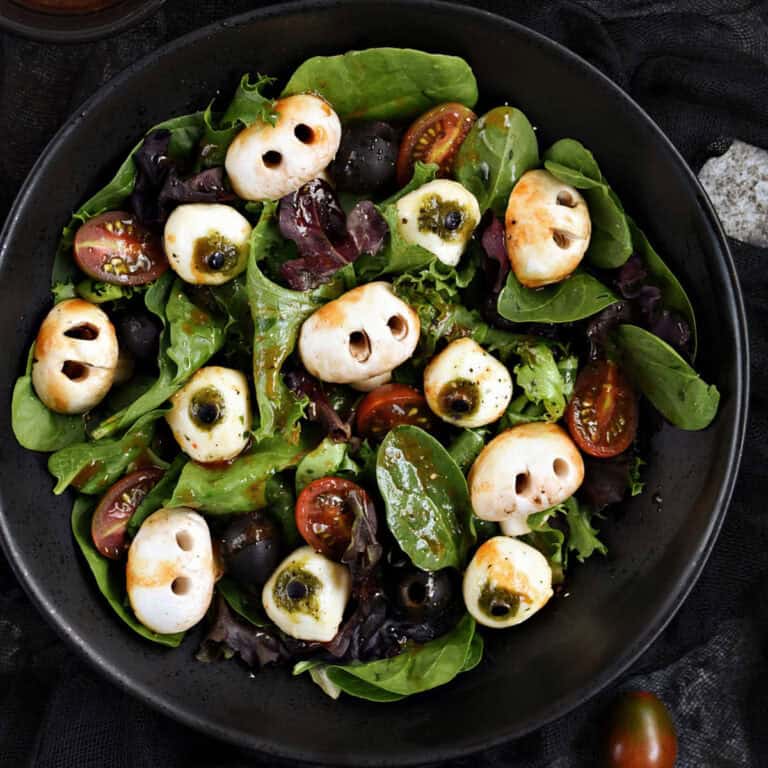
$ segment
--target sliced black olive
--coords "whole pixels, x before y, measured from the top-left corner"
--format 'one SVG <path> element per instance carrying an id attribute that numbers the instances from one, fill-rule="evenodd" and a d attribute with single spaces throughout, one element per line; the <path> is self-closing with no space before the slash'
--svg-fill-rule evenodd
<path id="1" fill-rule="evenodd" d="M 435 572 L 426 572 L 419 570 L 412 570 L 405 574 L 399 581 L 397 592 L 397 602 L 399 607 L 411 621 L 418 622 L 438 616 L 449 607 L 456 593 L 455 582 L 455 575 L 448 569 Z"/>
<path id="2" fill-rule="evenodd" d="M 282 544 L 279 530 L 275 523 L 265 514 L 257 512 L 236 517 L 225 530 L 221 538 L 221 551 L 227 573 L 245 586 L 255 588 L 262 586 L 269 578 L 280 562 L 282 553 Z"/>
<path id="3" fill-rule="evenodd" d="M 395 131 L 389 124 L 381 122 L 357 122 L 349 125 L 343 131 L 340 146 L 330 169 L 338 190 L 356 193 L 371 193 L 379 191 L 392 185 L 395 177 L 395 166 L 398 150 L 398 141 Z"/>

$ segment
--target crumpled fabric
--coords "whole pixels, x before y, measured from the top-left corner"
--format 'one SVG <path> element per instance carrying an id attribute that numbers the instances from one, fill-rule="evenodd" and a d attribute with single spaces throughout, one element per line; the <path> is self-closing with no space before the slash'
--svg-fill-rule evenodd
<path id="1" fill-rule="evenodd" d="M 753 392 L 749 427 L 740 476 L 723 530 L 700 580 L 663 634 L 614 685 L 569 715 L 531 735 L 492 750 L 447 764 L 449 768 L 572 768 L 597 766 L 607 714 L 618 691 L 646 688 L 660 696 L 672 710 L 679 733 L 678 768 L 723 768 L 768 765 L 768 597 L 768 519 L 766 512 L 768 486 L 768 251 L 731 241 L 750 320 Z M 593 63 L 631 94 L 662 127 L 696 171 L 709 156 L 723 153 L 734 138 L 768 149 L 768 3 L 751 0 L 551 0 L 484 0 L 471 4 L 502 14 L 555 38 Z M 158 768 L 288 766 L 287 762 L 243 752 L 196 733 L 152 711 L 82 664 L 58 639 L 29 602 L 0 555 L 0 766 L 47 768 Z M 170 0 L 159 13 L 116 38 L 71 47 L 41 44 L 0 34 L 0 210 L 4 217 L 20 184 L 49 138 L 69 115 L 101 85 L 133 61 L 171 39 L 217 19 L 255 7 L 253 0 Z"/>

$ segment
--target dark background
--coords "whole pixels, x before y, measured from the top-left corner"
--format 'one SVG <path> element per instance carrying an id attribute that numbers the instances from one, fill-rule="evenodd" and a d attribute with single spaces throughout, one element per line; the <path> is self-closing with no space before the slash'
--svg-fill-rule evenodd
<path id="1" fill-rule="evenodd" d="M 652 689 L 669 705 L 678 727 L 681 768 L 768 765 L 768 517 L 768 410 L 766 403 L 768 308 L 768 251 L 731 241 L 745 296 L 751 332 L 753 391 L 750 422 L 740 477 L 724 528 L 699 582 L 661 637 L 611 688 L 563 719 L 516 742 L 450 764 L 450 768 L 595 766 L 606 714 L 617 692 L 633 688 Z M 683 0 L 663 2 L 605 0 L 496 2 L 468 3 L 515 19 L 558 40 L 602 69 L 649 111 L 697 172 L 707 157 L 724 152 L 734 137 L 768 149 L 768 3 L 743 0 Z M 153 712 L 97 675 L 66 648 L 31 605 L 0 554 L 0 766 L 168 768 L 199 766 L 288 766 L 286 762 L 249 755 L 195 733 Z M 43 147 L 68 116 L 101 85 L 132 62 L 171 39 L 217 19 L 263 4 L 245 0 L 170 0 L 163 9 L 138 26 L 113 38 L 89 44 L 61 46 L 31 42 L 0 33 L 0 216 L 5 217 L 19 187 Z"/>

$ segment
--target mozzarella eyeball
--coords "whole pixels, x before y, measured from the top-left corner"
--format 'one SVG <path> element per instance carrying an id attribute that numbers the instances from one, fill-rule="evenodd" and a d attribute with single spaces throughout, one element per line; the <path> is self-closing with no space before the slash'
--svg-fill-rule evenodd
<path id="1" fill-rule="evenodd" d="M 178 206 L 170 215 L 164 228 L 164 246 L 171 268 L 186 282 L 198 285 L 218 285 L 228 282 L 246 269 L 251 227 L 247 219 L 232 207 L 220 204 L 192 203 Z"/>
<path id="2" fill-rule="evenodd" d="M 448 423 L 467 428 L 479 427 L 497 421 L 504 413 L 512 397 L 513 385 L 508 369 L 471 338 L 463 338 L 452 342 L 430 361 L 424 372 L 424 392 L 429 407 L 435 414 Z"/>
<path id="3" fill-rule="evenodd" d="M 257 121 L 239 133 L 230 145 L 226 154 L 225 167 L 232 187 L 238 196 L 247 200 L 278 199 L 296 190 L 305 183 L 320 176 L 333 159 L 339 147 L 341 136 L 341 123 L 335 111 L 321 97 L 305 94 L 284 97 L 276 102 L 275 109 L 278 117 L 274 126 Z"/>
<path id="4" fill-rule="evenodd" d="M 399 232 L 406 242 L 420 246 L 431 252 L 442 262 L 451 266 L 457 265 L 481 217 L 479 205 L 475 196 L 459 183 L 451 180 L 439 179 L 428 183 L 402 197 L 397 203 L 398 224 Z"/>
<path id="5" fill-rule="evenodd" d="M 418 343 L 420 332 L 420 321 L 415 311 L 393 293 L 390 285 L 385 282 L 374 282 L 357 287 L 320 308 L 303 323 L 299 336 L 298 351 L 305 368 L 314 376 L 325 382 L 350 384 L 364 391 L 386 381 L 394 369 L 412 356 Z"/>
<path id="6" fill-rule="evenodd" d="M 204 616 L 211 602 L 216 572 L 209 529 L 203 517 L 188 508 L 159 509 L 145 520 L 132 542 L 128 554 L 126 577 L 127 594 L 136 617 L 149 629 L 162 634 L 182 632 L 197 624 Z"/>
<path id="7" fill-rule="evenodd" d="M 577 491 L 583 481 L 584 467 L 582 456 L 569 436 L 561 427 L 551 423 L 535 422 L 514 427 L 503 432 L 486 445 L 473 464 L 468 477 L 472 505 L 476 515 L 481 519 L 500 522 L 505 535 L 516 536 L 531 531 L 526 521 L 529 515 L 549 508 L 565 501 Z"/>
<path id="8" fill-rule="evenodd" d="M 337 634 L 351 590 L 351 579 L 348 569 L 316 552 L 308 545 L 295 551 L 280 564 L 263 588 L 262 601 L 267 616 L 284 632 L 294 638 L 309 641 L 328 642 Z"/>
<path id="9" fill-rule="evenodd" d="M 81 414 L 96 406 L 105 396 L 114 382 L 119 352 L 115 329 L 106 313 L 98 307 L 81 299 L 70 299 L 57 304 L 48 314 L 42 323 L 35 341 L 32 371 L 32 384 L 39 398 L 50 410 L 64 414 Z"/>
<path id="10" fill-rule="evenodd" d="M 463 594 L 466 608 L 479 624 L 493 628 L 503 628 L 522 623 L 543 607 L 552 596 L 552 572 L 546 558 L 535 548 L 519 540 L 498 535 L 486 541 L 477 550 L 465 572 L 463 582 Z"/>
<path id="11" fill-rule="evenodd" d="M 520 283 L 527 287 L 534 288 L 562 281 L 578 267 L 590 243 L 591 223 L 589 211 L 584 199 L 577 189 L 562 182 L 545 170 L 533 170 L 524 173 L 511 192 L 505 216 L 506 246 L 512 270 Z"/>
<path id="12" fill-rule="evenodd" d="M 165 417 L 178 444 L 193 460 L 204 463 L 230 460 L 240 454 L 248 442 L 251 425 L 250 397 L 247 380 L 244 374 L 237 370 L 216 366 L 208 366 L 198 370 L 181 390 L 171 398 L 172 408 Z"/>

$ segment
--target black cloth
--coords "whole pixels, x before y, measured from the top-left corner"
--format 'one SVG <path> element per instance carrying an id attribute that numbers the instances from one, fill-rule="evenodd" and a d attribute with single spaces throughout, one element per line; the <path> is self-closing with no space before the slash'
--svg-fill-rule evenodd
<path id="1" fill-rule="evenodd" d="M 732 242 L 750 319 L 754 394 L 742 471 L 722 533 L 698 584 L 662 636 L 614 686 L 560 721 L 515 742 L 451 764 L 451 768 L 596 766 L 606 707 L 618 690 L 638 687 L 653 690 L 670 706 L 679 727 L 680 768 L 768 765 L 768 663 L 765 652 L 768 635 L 768 520 L 765 512 L 768 495 L 768 251 Z M 696 170 L 708 156 L 723 152 L 734 137 L 768 149 L 768 3 L 745 0 L 620 1 L 616 0 L 523 0 L 516 2 L 486 0 L 474 4 L 515 19 L 562 42 L 601 68 L 650 112 Z M 219 744 L 153 712 L 84 666 L 57 638 L 31 606 L 0 555 L 0 766 L 54 768 L 243 766 L 288 765 Z M 136 59 L 169 40 L 209 22 L 258 5 L 250 0 L 172 0 L 156 15 L 118 37 L 86 45 L 55 47 L 0 35 L 0 214 L 5 215 L 23 178 L 54 131 L 99 86 Z"/>

